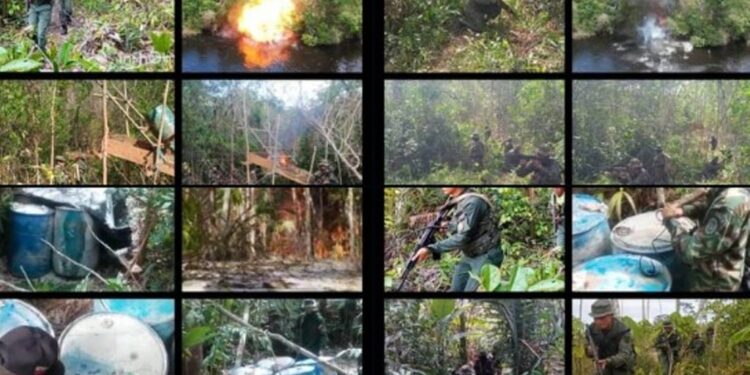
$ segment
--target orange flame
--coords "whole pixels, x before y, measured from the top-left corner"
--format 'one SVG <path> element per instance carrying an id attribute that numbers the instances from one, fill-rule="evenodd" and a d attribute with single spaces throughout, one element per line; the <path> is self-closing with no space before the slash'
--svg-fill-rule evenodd
<path id="1" fill-rule="evenodd" d="M 238 40 L 238 47 L 243 56 L 244 64 L 247 68 L 256 68 L 261 69 L 266 68 L 276 63 L 284 62 L 289 59 L 291 44 L 270 44 L 258 43 L 243 37 Z"/>
<path id="2" fill-rule="evenodd" d="M 250 1 L 242 5 L 236 26 L 238 31 L 254 41 L 264 43 L 280 42 L 288 38 L 292 32 L 291 27 L 293 23 L 296 12 L 296 8 L 293 0 L 261 0 L 254 2 Z"/>

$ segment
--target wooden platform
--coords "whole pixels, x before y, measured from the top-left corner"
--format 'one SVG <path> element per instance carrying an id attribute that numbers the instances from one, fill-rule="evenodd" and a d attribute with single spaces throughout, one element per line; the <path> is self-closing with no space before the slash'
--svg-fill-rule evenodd
<path id="1" fill-rule="evenodd" d="M 145 141 L 141 141 L 122 135 L 111 135 L 108 141 L 108 156 L 110 156 L 128 161 L 140 165 L 152 168 L 156 158 L 155 151 L 151 145 Z M 174 163 L 174 154 L 170 151 L 163 148 L 163 158 L 157 163 L 159 172 L 174 177 L 175 172 Z"/>
<path id="2" fill-rule="evenodd" d="M 311 178 L 310 173 L 293 165 L 283 166 L 277 163 L 276 168 L 276 173 L 279 175 L 297 183 L 304 185 L 308 184 Z M 267 156 L 260 153 L 249 152 L 247 155 L 247 160 L 242 164 L 249 165 L 256 165 L 270 172 L 273 170 L 273 160 L 269 159 Z"/>

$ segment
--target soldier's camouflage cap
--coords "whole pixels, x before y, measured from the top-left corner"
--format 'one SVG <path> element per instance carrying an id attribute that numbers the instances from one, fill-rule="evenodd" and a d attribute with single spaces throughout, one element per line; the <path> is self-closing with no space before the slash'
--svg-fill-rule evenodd
<path id="1" fill-rule="evenodd" d="M 610 315 L 614 315 L 614 310 L 611 301 L 605 299 L 601 300 L 597 300 L 593 303 L 591 307 L 591 311 L 589 315 L 594 318 L 599 318 Z"/>

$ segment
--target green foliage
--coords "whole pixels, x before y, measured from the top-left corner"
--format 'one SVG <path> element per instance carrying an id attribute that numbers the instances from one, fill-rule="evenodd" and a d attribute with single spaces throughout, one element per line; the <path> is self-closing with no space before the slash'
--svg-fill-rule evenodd
<path id="1" fill-rule="evenodd" d="M 183 300 L 183 352 L 195 345 L 203 344 L 204 350 L 203 365 L 200 372 L 206 374 L 218 374 L 229 368 L 234 367 L 240 332 L 247 332 L 247 339 L 244 349 L 250 358 L 246 362 L 272 356 L 297 355 L 284 346 L 257 332 L 242 328 L 223 314 L 216 306 L 220 306 L 241 318 L 245 309 L 249 312 L 249 325 L 281 335 L 293 342 L 300 343 L 296 328 L 297 320 L 302 314 L 301 299 L 237 299 L 209 300 Z M 319 310 L 324 319 L 328 335 L 328 348 L 324 348 L 324 352 L 330 351 L 334 353 L 350 347 L 362 347 L 362 306 L 360 300 L 338 299 L 319 300 Z"/>
<path id="2" fill-rule="evenodd" d="M 542 366 L 549 367 L 548 359 L 557 358 L 562 359 L 564 351 L 563 300 L 526 300 L 486 299 L 482 300 L 386 299 L 385 304 L 385 351 L 386 373 L 421 373 L 431 375 L 450 373 L 465 363 L 480 351 L 491 353 L 503 370 L 518 369 L 518 373 L 533 374 L 541 373 L 541 368 L 531 367 L 537 358 L 526 351 L 525 347 L 513 345 L 521 340 L 535 348 L 536 353 L 543 354 Z M 451 307 L 444 314 L 434 315 L 432 311 L 436 305 Z"/>
<path id="3" fill-rule="evenodd" d="M 113 1 L 115 2 L 86 0 L 74 4 L 74 20 L 68 35 L 60 35 L 57 28 L 48 29 L 47 57 L 41 52 L 21 29 L 24 25 L 20 19 L 9 27 L 0 32 L 0 45 L 14 52 L 15 56 L 11 60 L 23 60 L 10 66 L 5 66 L 0 52 L 0 69 L 17 72 L 26 71 L 50 71 L 59 72 L 82 71 L 90 72 L 109 71 L 172 71 L 174 67 L 173 35 L 174 31 L 174 1 L 167 0 Z M 23 6 L 22 0 L 8 0 L 13 10 L 16 4 Z M 160 36 L 154 40 L 154 35 Z"/>
<path id="4" fill-rule="evenodd" d="M 350 39 L 360 39 L 362 30 L 362 0 L 344 0 L 322 1 L 308 0 L 303 7 L 302 25 L 298 28 L 302 30 L 302 41 L 305 45 L 312 46 L 337 44 Z"/>
<path id="5" fill-rule="evenodd" d="M 554 158 L 560 162 L 564 160 L 564 97 L 562 81 L 386 81 L 385 106 L 385 155 L 386 181 L 390 183 L 458 184 L 524 184 L 527 179 L 518 177 L 513 173 L 500 173 L 503 163 L 502 141 L 512 137 L 517 145 L 521 145 L 525 154 L 534 154 L 543 143 L 554 144 Z M 477 132 L 485 146 L 484 169 L 476 170 L 469 159 L 470 137 Z"/>
<path id="6" fill-rule="evenodd" d="M 750 369 L 749 343 L 746 336 L 750 329 L 750 302 L 743 300 L 703 300 L 686 305 L 682 304 L 682 314 L 672 313 L 668 317 L 681 337 L 680 360 L 676 363 L 674 374 L 679 375 L 706 373 L 743 374 Z M 638 322 L 629 317 L 619 317 L 621 321 L 630 328 L 636 352 L 635 374 L 642 375 L 653 374 L 655 370 L 660 368 L 656 352 L 653 347 L 655 340 L 662 328 L 661 324 L 644 320 Z M 580 375 L 593 373 L 592 359 L 586 357 L 584 351 L 584 324 L 577 318 L 573 319 L 573 374 Z M 687 349 L 691 337 L 698 332 L 705 341 L 708 327 L 714 328 L 716 332 L 713 342 L 706 340 L 707 351 L 702 358 L 698 358 Z M 579 304 L 577 300 L 573 304 L 574 308 Z"/>
<path id="7" fill-rule="evenodd" d="M 573 88 L 573 102 L 576 109 L 573 113 L 573 151 L 572 160 L 574 182 L 582 183 L 616 184 L 614 177 L 606 172 L 613 167 L 626 165 L 631 158 L 638 158 L 647 170 L 651 171 L 656 148 L 659 144 L 670 158 L 669 167 L 671 184 L 723 184 L 742 183 L 750 173 L 747 163 L 740 162 L 750 150 L 747 125 L 750 117 L 750 85 L 744 82 L 726 81 L 603 81 L 591 82 L 577 81 Z M 723 165 L 718 177 L 703 181 L 702 170 L 713 157 L 718 157 Z M 711 151 L 709 139 L 715 135 L 718 141 L 718 150 Z"/>
<path id="8" fill-rule="evenodd" d="M 543 268 L 538 271 L 532 268 L 516 265 L 511 269 L 509 281 L 502 280 L 500 268 L 493 265 L 484 265 L 480 271 L 479 280 L 481 290 L 492 292 L 499 292 L 503 291 L 518 292 L 528 291 L 533 292 L 556 292 L 563 291 L 565 283 L 563 274 L 557 273 L 548 276 L 550 278 L 544 278 L 540 274 L 544 273 Z"/>
<path id="9" fill-rule="evenodd" d="M 553 227 L 548 211 L 549 189 L 494 188 L 480 188 L 475 190 L 487 196 L 492 201 L 501 237 L 500 242 L 505 258 L 500 268 L 489 266 L 484 267 L 479 274 L 471 276 L 477 278 L 485 291 L 531 290 L 540 291 L 560 290 L 564 279 L 563 263 L 554 252 L 547 251 L 553 246 Z M 395 188 L 386 190 L 384 195 L 386 242 L 385 277 L 385 289 L 391 289 L 400 276 L 406 261 L 411 254 L 425 223 L 411 228 L 408 223 L 410 217 L 430 212 L 445 202 L 445 197 L 436 189 L 421 189 Z M 460 259 L 460 254 L 443 254 L 437 266 L 437 275 L 431 262 L 420 263 L 409 276 L 414 285 L 421 285 L 424 290 L 444 290 L 448 288 L 456 264 Z M 526 194 L 533 194 L 534 198 L 529 198 Z M 438 241 L 444 236 L 438 233 Z"/>
<path id="10" fill-rule="evenodd" d="M 556 0 L 549 0 L 533 2 L 507 1 L 517 14 L 517 18 L 509 18 L 506 12 L 496 20 L 491 21 L 487 31 L 477 34 L 464 30 L 459 21 L 463 16 L 464 0 L 440 0 L 419 2 L 402 0 L 390 0 L 385 2 L 385 71 L 402 72 L 444 71 L 483 72 L 523 71 L 538 72 L 561 71 L 563 67 L 563 2 Z"/>

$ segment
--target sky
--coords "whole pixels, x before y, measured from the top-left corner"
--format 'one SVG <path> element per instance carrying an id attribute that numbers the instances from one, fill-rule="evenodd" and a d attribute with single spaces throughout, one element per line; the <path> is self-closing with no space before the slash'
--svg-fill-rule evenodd
<path id="1" fill-rule="evenodd" d="M 306 101 L 313 99 L 324 89 L 330 84 L 330 81 L 318 80 L 270 80 L 264 82 L 264 88 L 262 92 L 267 92 L 284 102 L 287 107 L 298 106 Z"/>
<path id="2" fill-rule="evenodd" d="M 676 311 L 676 299 L 649 299 L 650 308 L 647 313 L 649 321 L 654 322 L 657 316 L 670 314 Z M 619 316 L 627 316 L 632 318 L 637 321 L 642 320 L 642 303 L 643 299 L 619 299 L 621 308 Z M 582 320 L 583 322 L 588 323 L 593 320 L 589 315 L 594 299 L 574 299 L 572 302 L 573 316 Z M 690 303 L 697 307 L 698 299 L 681 299 L 680 303 Z M 583 315 L 582 318 L 579 314 L 581 307 Z"/>

